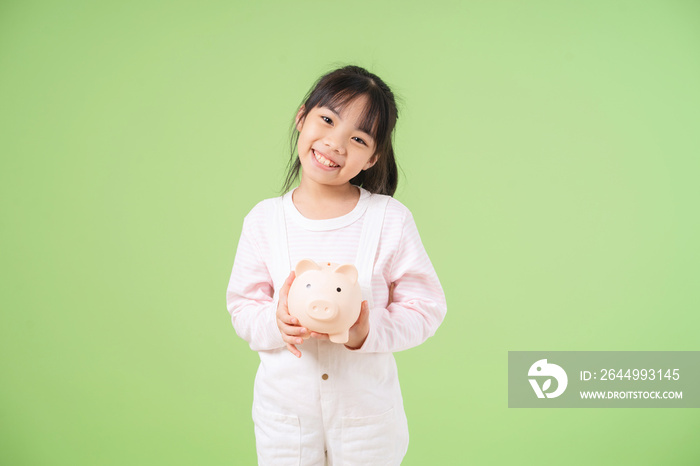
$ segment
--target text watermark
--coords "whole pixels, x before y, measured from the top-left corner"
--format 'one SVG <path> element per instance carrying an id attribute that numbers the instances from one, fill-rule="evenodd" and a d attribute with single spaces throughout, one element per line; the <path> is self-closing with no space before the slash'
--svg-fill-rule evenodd
<path id="1" fill-rule="evenodd" d="M 700 351 L 678 352 L 635 352 L 575 351 L 557 352 L 509 351 L 508 356 L 508 406 L 512 408 L 700 408 Z"/>

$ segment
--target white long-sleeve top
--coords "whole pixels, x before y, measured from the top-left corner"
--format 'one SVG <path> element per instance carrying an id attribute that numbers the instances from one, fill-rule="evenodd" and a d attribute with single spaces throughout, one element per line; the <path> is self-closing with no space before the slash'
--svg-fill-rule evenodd
<path id="1" fill-rule="evenodd" d="M 446 301 L 440 282 L 423 246 L 411 213 L 403 204 L 391 197 L 387 206 L 375 261 L 374 272 L 371 283 L 374 306 L 370 310 L 370 331 L 359 352 L 396 352 L 418 345 L 434 334 L 446 314 Z M 227 291 L 227 307 L 237 334 L 248 342 L 254 351 L 267 351 L 286 347 L 276 323 L 277 305 L 271 273 L 273 266 L 269 252 L 275 250 L 270 243 L 277 240 L 270 230 L 274 226 L 274 199 L 267 199 L 257 204 L 245 218 Z M 292 266 L 302 259 L 308 258 L 318 262 L 355 263 L 369 193 L 362 188 L 360 198 L 354 210 L 344 216 L 325 220 L 311 220 L 302 216 L 292 202 L 291 191 L 284 196 L 284 204 L 289 252 Z M 389 286 L 395 284 L 392 303 L 388 303 Z M 304 353 L 304 344 L 299 349 Z"/>
<path id="2" fill-rule="evenodd" d="M 326 220 L 311 220 L 302 216 L 294 206 L 291 191 L 283 197 L 260 202 L 246 215 L 227 292 L 227 305 L 235 330 L 259 354 L 261 362 L 255 380 L 253 410 L 258 454 L 271 464 L 284 464 L 278 452 L 294 458 L 300 457 L 312 464 L 320 463 L 325 451 L 334 464 L 377 464 L 377 458 L 393 458 L 392 464 L 399 464 L 408 446 L 408 429 L 393 352 L 416 346 L 434 334 L 446 312 L 445 298 L 437 276 L 423 247 L 410 211 L 395 199 L 372 194 L 360 188 L 360 199 L 352 211 L 340 217 Z M 364 298 L 370 302 L 369 333 L 362 347 L 356 351 L 326 340 L 308 339 L 298 347 L 303 357 L 297 358 L 287 351 L 276 323 L 276 287 L 281 287 L 293 266 L 301 259 L 311 259 L 317 262 L 357 263 Z M 388 303 L 389 286 L 395 284 L 392 303 Z M 382 225 L 377 243 L 376 230 L 369 225 Z M 370 261 L 376 244 L 374 267 Z"/>

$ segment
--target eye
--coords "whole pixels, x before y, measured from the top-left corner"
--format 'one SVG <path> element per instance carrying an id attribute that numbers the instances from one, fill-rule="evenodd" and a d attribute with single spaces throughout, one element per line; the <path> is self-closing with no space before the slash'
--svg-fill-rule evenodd
<path id="1" fill-rule="evenodd" d="M 333 123 L 333 122 L 329 117 L 325 116 L 322 115 L 321 117 L 323 121 L 327 123 L 328 124 L 332 125 Z"/>
<path id="2" fill-rule="evenodd" d="M 362 139 L 358 137 L 353 137 L 352 139 L 361 144 L 367 146 L 367 143 Z"/>
<path id="3" fill-rule="evenodd" d="M 341 288 L 339 286 L 337 289 L 337 292 L 341 292 Z"/>

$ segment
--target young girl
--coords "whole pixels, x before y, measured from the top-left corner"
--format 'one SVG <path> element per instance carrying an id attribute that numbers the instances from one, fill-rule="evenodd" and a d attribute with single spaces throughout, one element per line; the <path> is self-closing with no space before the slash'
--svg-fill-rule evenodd
<path id="1" fill-rule="evenodd" d="M 397 171 L 391 137 L 398 116 L 393 94 L 380 78 L 359 67 L 349 66 L 327 73 L 315 85 L 296 114 L 289 173 L 285 185 L 286 192 L 301 172 L 299 186 L 280 197 L 262 201 L 246 216 L 227 291 L 227 305 L 236 333 L 247 341 L 261 359 L 254 386 L 253 416 L 259 465 L 371 465 L 400 464 L 408 445 L 408 430 L 393 352 L 414 347 L 433 335 L 445 316 L 446 304 L 441 285 L 422 244 L 410 211 L 392 196 L 397 186 Z M 357 321 L 351 329 L 347 344 L 330 343 L 328 336 L 304 329 L 287 310 L 287 295 L 294 278 L 293 266 L 305 257 L 320 262 L 356 265 L 364 301 Z"/>

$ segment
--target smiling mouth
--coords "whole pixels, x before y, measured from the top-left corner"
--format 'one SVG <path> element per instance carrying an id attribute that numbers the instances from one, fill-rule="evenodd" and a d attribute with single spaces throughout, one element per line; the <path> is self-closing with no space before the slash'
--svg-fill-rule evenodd
<path id="1" fill-rule="evenodd" d="M 316 151 L 312 149 L 312 152 L 316 160 L 323 165 L 332 168 L 339 167 L 339 165 L 334 163 Z"/>

